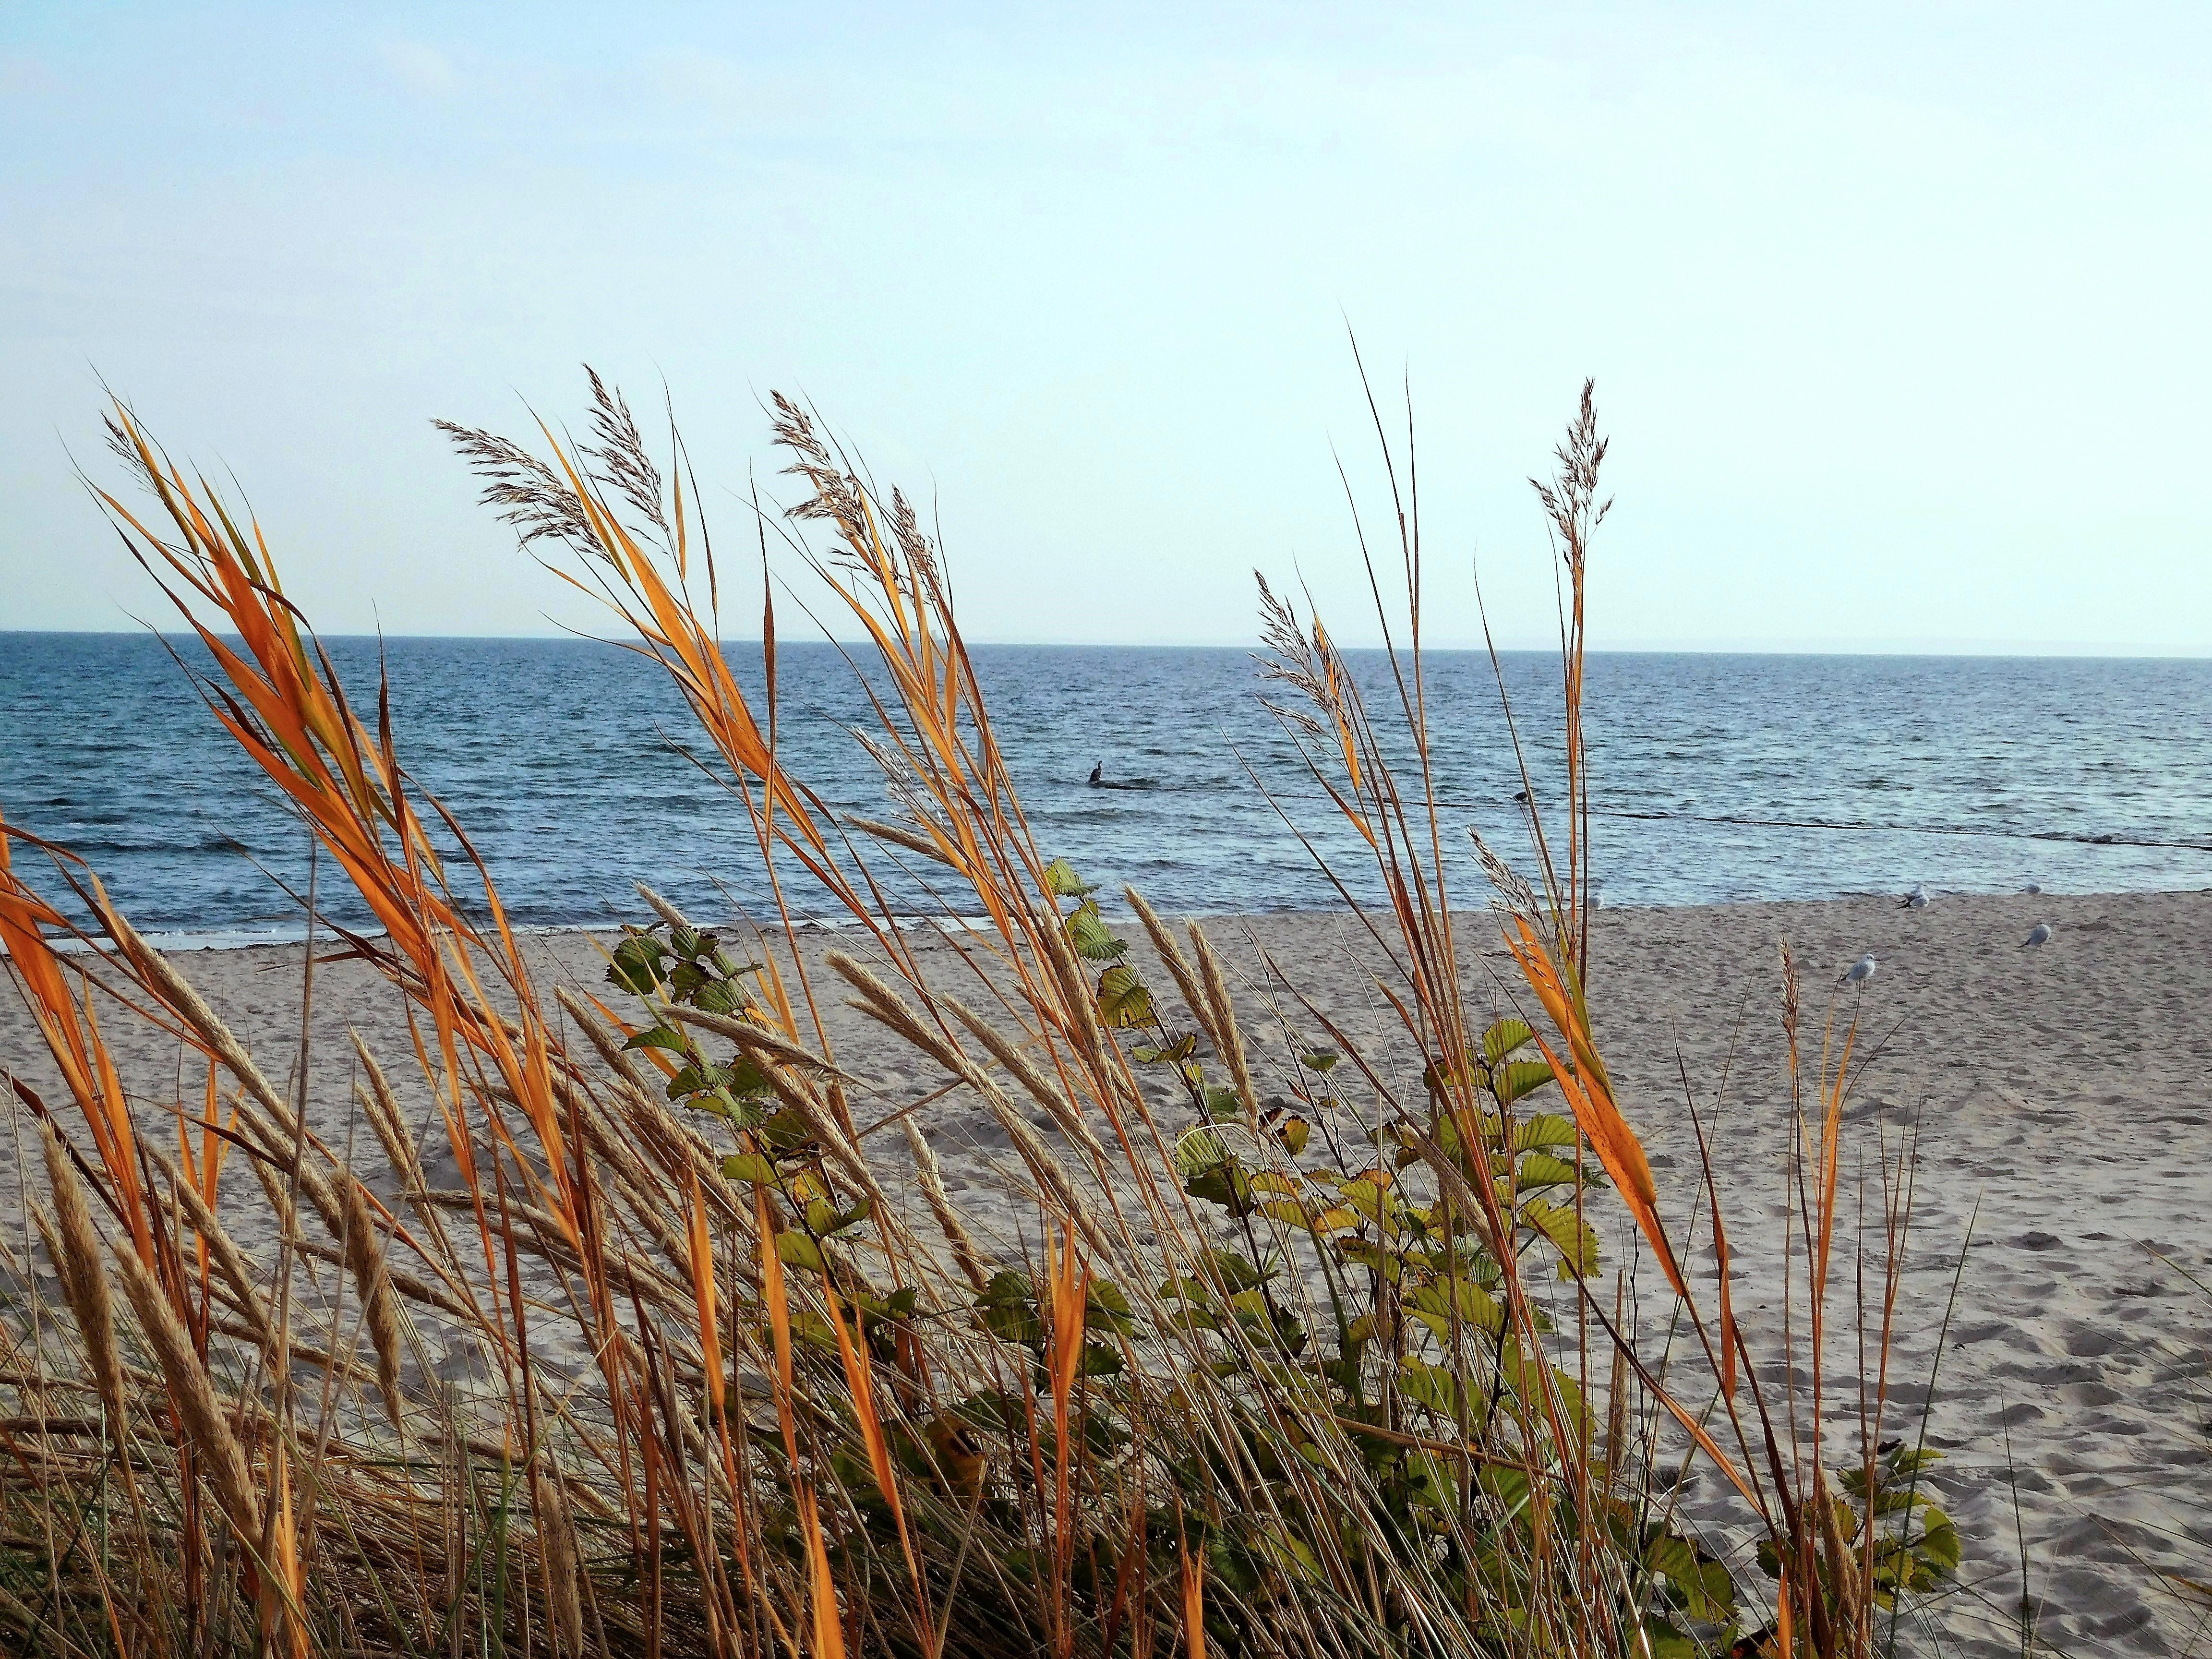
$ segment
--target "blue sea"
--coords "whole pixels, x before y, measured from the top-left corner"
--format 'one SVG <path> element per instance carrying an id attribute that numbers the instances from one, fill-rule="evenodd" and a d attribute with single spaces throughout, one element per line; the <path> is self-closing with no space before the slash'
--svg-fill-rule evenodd
<path id="1" fill-rule="evenodd" d="M 2100 891 L 2212 887 L 2212 661 L 1622 653 L 1594 655 L 1588 672 L 1595 870 L 1606 905 L 1671 905 L 1905 890 Z M 381 655 L 403 763 L 449 806 L 485 860 L 514 919 L 535 927 L 607 924 L 641 915 L 632 883 L 645 880 L 704 919 L 763 912 L 767 895 L 743 806 L 706 770 L 685 708 L 657 670 L 632 653 L 580 640 L 326 639 L 356 705 L 373 713 Z M 1334 894 L 1299 830 L 1362 891 L 1373 886 L 1262 696 L 1268 690 L 1245 650 L 984 646 L 975 652 L 988 702 L 1040 843 L 1099 882 L 1134 883 L 1164 909 L 1230 914 L 1327 906 Z M 142 928 L 175 943 L 238 943 L 300 934 L 308 836 L 218 726 L 172 652 L 198 660 L 197 644 L 149 635 L 0 633 L 0 808 L 9 822 L 82 854 Z M 1486 654 L 1437 652 L 1426 659 L 1434 763 L 1461 896 L 1481 891 L 1465 827 L 1517 858 L 1528 848 L 1497 680 Z M 863 684 L 836 647 L 782 647 L 780 741 L 789 767 L 839 811 L 886 817 L 893 810 L 873 762 L 851 733 L 872 719 Z M 1543 799 L 1558 789 L 1557 659 L 1511 654 L 1504 672 Z M 1395 704 L 1386 659 L 1371 653 L 1353 659 L 1377 715 Z M 360 908 L 326 879 L 320 891 L 337 921 L 359 922 Z M 728 647 L 742 679 L 760 684 L 759 647 Z M 927 908 L 918 887 L 895 878 L 899 902 Z M 18 866 L 50 890 L 52 879 L 21 852 Z M 1089 787 L 1093 764 L 1123 788 Z"/>

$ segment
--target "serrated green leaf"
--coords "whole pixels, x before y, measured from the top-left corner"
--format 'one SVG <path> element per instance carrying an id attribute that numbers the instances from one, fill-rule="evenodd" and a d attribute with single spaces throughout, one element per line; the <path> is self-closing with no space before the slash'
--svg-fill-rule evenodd
<path id="1" fill-rule="evenodd" d="M 1412 1304 L 1417 1314 L 1440 1339 L 1450 1339 L 1455 1304 L 1460 1327 L 1494 1336 L 1504 1328 L 1504 1311 L 1500 1304 L 1486 1291 L 1455 1276 L 1422 1286 L 1413 1294 Z"/>
<path id="2" fill-rule="evenodd" d="M 1514 1060 L 1492 1070 L 1492 1085 L 1501 1104 L 1510 1104 L 1555 1079 L 1550 1063 L 1543 1060 L 1527 1061 Z"/>
<path id="3" fill-rule="evenodd" d="M 1210 1128 L 1200 1127 L 1190 1130 L 1177 1139 L 1173 1151 L 1175 1166 L 1179 1176 L 1188 1176 L 1226 1162 L 1230 1156 L 1226 1144 L 1217 1132 Z"/>
<path id="4" fill-rule="evenodd" d="M 693 999 L 693 1006 L 704 1012 L 727 1016 L 737 1014 L 745 1006 L 749 1000 L 744 988 L 728 980 L 716 980 L 702 986 Z"/>
<path id="5" fill-rule="evenodd" d="M 787 1265 L 804 1268 L 826 1276 L 826 1262 L 820 1249 L 813 1239 L 803 1232 L 787 1229 L 777 1235 L 776 1249 L 779 1259 Z"/>
<path id="6" fill-rule="evenodd" d="M 1085 883 L 1066 859 L 1054 859 L 1045 869 L 1044 878 L 1048 891 L 1058 897 L 1082 897 L 1096 890 L 1095 884 Z"/>
<path id="7" fill-rule="evenodd" d="M 1112 962 L 1127 954 L 1127 945 L 1105 926 L 1094 902 L 1086 899 L 1082 905 L 1067 915 L 1063 924 L 1069 946 L 1086 960 Z"/>
<path id="8" fill-rule="evenodd" d="M 1524 1157 L 1516 1167 L 1514 1181 L 1519 1190 L 1528 1192 L 1554 1186 L 1576 1184 L 1577 1173 L 1574 1164 L 1544 1152 Z"/>
<path id="9" fill-rule="evenodd" d="M 1579 1132 L 1571 1117 L 1554 1114 L 1541 1114 L 1516 1121 L 1514 1132 L 1514 1149 L 1517 1152 L 1547 1147 L 1572 1147 L 1579 1143 Z"/>
<path id="10" fill-rule="evenodd" d="M 1645 1546 L 1643 1560 L 1647 1571 L 1663 1576 L 1677 1592 L 1679 1607 L 1693 1620 L 1719 1624 L 1733 1618 L 1736 1609 L 1734 1584 L 1724 1564 L 1701 1550 L 1691 1540 L 1672 1532 L 1656 1529 Z"/>
<path id="11" fill-rule="evenodd" d="M 1219 1206 L 1237 1218 L 1250 1213 L 1255 1205 L 1249 1176 L 1241 1163 L 1232 1156 L 1222 1162 L 1198 1170 L 1185 1181 L 1185 1190 L 1194 1198 Z"/>
<path id="12" fill-rule="evenodd" d="M 757 1185 L 773 1186 L 778 1182 L 778 1172 L 771 1160 L 760 1155 L 749 1153 L 726 1157 L 721 1163 L 721 1171 L 726 1178 L 734 1182 L 747 1182 Z"/>
<path id="13" fill-rule="evenodd" d="M 1649 1615 L 1644 1620 L 1639 1650 L 1651 1659 L 1698 1659 L 1709 1650 L 1656 1615 Z"/>
<path id="14" fill-rule="evenodd" d="M 1926 1530 L 1917 1543 L 1917 1553 L 1948 1574 L 1955 1571 L 1962 1558 L 1962 1543 L 1955 1527 L 1942 1511 L 1930 1506 L 1926 1515 L 1932 1518 L 1925 1522 Z"/>
<path id="15" fill-rule="evenodd" d="M 1112 1029 L 1126 1029 L 1141 1024 L 1152 1015 L 1152 998 L 1133 969 L 1123 964 L 1107 969 L 1099 979 L 1097 993 L 1097 1009 L 1102 1024 Z"/>
<path id="16" fill-rule="evenodd" d="M 1480 1417 L 1484 1405 L 1478 1389 L 1462 1389 L 1459 1379 L 1451 1369 L 1409 1357 L 1400 1363 L 1399 1386 L 1407 1395 L 1445 1419 L 1457 1424 L 1465 1407 L 1465 1415 L 1471 1419 Z"/>
<path id="17" fill-rule="evenodd" d="M 977 1304 L 985 1328 L 1000 1340 L 1033 1347 L 1043 1342 L 1044 1326 L 1036 1307 L 1034 1286 L 1026 1276 L 1012 1270 L 1002 1270 L 992 1277 Z"/>
<path id="18" fill-rule="evenodd" d="M 610 982 L 639 995 L 650 995 L 660 987 L 659 964 L 663 951 L 659 941 L 648 935 L 635 934 L 624 939 L 614 951 L 606 976 Z"/>
<path id="19" fill-rule="evenodd" d="M 1521 1224 L 1541 1233 L 1559 1254 L 1562 1276 L 1587 1277 L 1597 1272 L 1601 1248 L 1596 1234 L 1588 1224 L 1578 1219 L 1572 1208 L 1553 1205 L 1539 1197 L 1525 1200 L 1516 1214 Z"/>
<path id="20" fill-rule="evenodd" d="M 1482 1056 L 1494 1067 L 1504 1061 L 1508 1055 L 1533 1041 L 1534 1032 L 1528 1024 L 1520 1019 L 1509 1018 L 1497 1021 L 1485 1034 L 1481 1042 Z"/>
<path id="21" fill-rule="evenodd" d="M 1167 1062 L 1179 1064 L 1189 1059 L 1195 1051 L 1198 1040 L 1196 1033 L 1187 1033 L 1172 1042 L 1158 1047 L 1139 1047 L 1133 1051 L 1133 1058 L 1143 1063 Z"/>

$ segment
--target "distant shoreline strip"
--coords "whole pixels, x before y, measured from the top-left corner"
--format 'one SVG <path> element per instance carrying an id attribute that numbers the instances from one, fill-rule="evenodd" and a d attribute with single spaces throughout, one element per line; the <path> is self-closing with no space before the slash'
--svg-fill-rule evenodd
<path id="1" fill-rule="evenodd" d="M 1644 821 L 1679 821 L 1721 825 L 1803 829 L 1855 832 L 1982 837 L 2060 842 L 2087 846 L 2106 846 L 2191 851 L 2212 855 L 2212 842 L 2160 839 L 2058 830 L 2013 830 L 1984 826 L 1941 825 L 1751 817 L 1592 805 L 1588 809 L 1592 815 Z M 1498 803 L 1437 797 L 1437 806 L 1463 811 L 1493 809 Z M 1277 799 L 1322 800 L 1328 797 L 1305 793 L 1276 794 Z"/>
<path id="2" fill-rule="evenodd" d="M 1987 837 L 2064 842 L 2074 844 L 2185 850 L 2212 854 L 2212 842 L 2130 837 L 2110 834 L 2094 835 L 2067 831 L 2008 830 L 1985 826 L 1923 825 L 1840 821 L 1806 820 L 1714 815 L 1591 806 L 1592 815 L 1650 821 L 1686 821 L 1709 823 L 1882 833 Z"/>

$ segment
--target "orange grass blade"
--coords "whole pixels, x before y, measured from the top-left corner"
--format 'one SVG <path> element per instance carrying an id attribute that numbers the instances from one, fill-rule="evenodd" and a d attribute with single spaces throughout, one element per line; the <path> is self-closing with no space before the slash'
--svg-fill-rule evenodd
<path id="1" fill-rule="evenodd" d="M 911 1575 L 920 1583 L 893 1462 L 875 1399 L 871 1366 L 844 1326 L 842 1305 L 833 1288 L 825 1285 L 824 1292 L 853 1404 L 877 1484 L 890 1509 Z"/>
<path id="2" fill-rule="evenodd" d="M 1207 1649 L 1204 1629 L 1203 1561 L 1192 1559 L 1186 1544 L 1179 1543 L 1182 1574 L 1182 1592 L 1188 1659 L 1206 1659 Z"/>
<path id="3" fill-rule="evenodd" d="M 703 1197 L 696 1170 L 691 1175 L 688 1217 L 691 1271 L 698 1315 L 702 1364 L 712 1407 L 718 1418 L 725 1409 L 725 1382 L 720 1348 L 716 1286 L 713 1254 Z"/>
<path id="4" fill-rule="evenodd" d="M 816 1503 L 811 1492 L 803 1492 L 799 1498 L 810 1571 L 814 1659 L 843 1659 L 846 1650 L 836 1581 L 829 1560 Z"/>
<path id="5" fill-rule="evenodd" d="M 141 1261 L 153 1267 L 156 1258 L 139 1175 L 135 1128 L 115 1066 L 99 1031 L 90 981 L 83 981 L 82 1005 L 70 989 L 66 971 L 47 938 L 46 928 L 66 927 L 63 918 L 27 888 L 9 867 L 9 834 L 0 818 L 0 941 L 51 1056 L 85 1119 Z"/>
<path id="6" fill-rule="evenodd" d="M 1505 939 L 1526 980 L 1566 1041 L 1577 1063 L 1571 1069 L 1540 1034 L 1536 1040 L 1578 1125 L 1657 1255 L 1673 1288 L 1688 1302 L 1692 1297 L 1657 1212 L 1656 1187 L 1642 1144 L 1613 1101 L 1608 1081 L 1589 1036 L 1586 1017 L 1525 919 L 1513 917 L 1519 937 L 1509 933 Z"/>

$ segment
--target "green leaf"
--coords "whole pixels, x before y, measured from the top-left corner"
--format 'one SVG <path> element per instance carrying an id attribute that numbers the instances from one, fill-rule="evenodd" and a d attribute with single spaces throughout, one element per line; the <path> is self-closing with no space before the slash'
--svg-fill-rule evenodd
<path id="1" fill-rule="evenodd" d="M 1955 1571 L 1960 1563 L 1962 1552 L 1961 1540 L 1954 1526 L 1941 1510 L 1929 1505 L 1923 1521 L 1926 1529 L 1916 1545 L 1916 1552 L 1947 1575 Z"/>
<path id="2" fill-rule="evenodd" d="M 1334 1048 L 1321 1048 L 1302 1052 L 1297 1056 L 1299 1063 L 1316 1073 L 1324 1074 L 1340 1063 L 1341 1057 Z"/>
<path id="3" fill-rule="evenodd" d="M 1362 1238 L 1341 1238 L 1335 1243 L 1340 1259 L 1376 1271 L 1388 1283 L 1397 1284 L 1405 1272 L 1405 1261 L 1398 1252 L 1382 1248 Z"/>
<path id="4" fill-rule="evenodd" d="M 1418 1315 L 1440 1339 L 1449 1340 L 1455 1302 L 1461 1327 L 1494 1336 L 1504 1328 L 1504 1310 L 1495 1298 L 1465 1279 L 1454 1276 L 1423 1286 L 1414 1292 L 1411 1301 Z"/>
<path id="5" fill-rule="evenodd" d="M 1045 884 L 1048 892 L 1058 897 L 1082 897 L 1096 890 L 1095 884 L 1085 884 L 1066 859 L 1054 859 L 1044 871 Z"/>
<path id="6" fill-rule="evenodd" d="M 1274 1270 L 1264 1271 L 1238 1252 L 1223 1249 L 1212 1249 L 1208 1252 L 1209 1258 L 1222 1283 L 1232 1291 L 1238 1292 L 1259 1288 L 1276 1275 Z"/>
<path id="7" fill-rule="evenodd" d="M 1708 1650 L 1657 1615 L 1646 1616 L 1642 1630 L 1643 1639 L 1639 1646 L 1641 1651 L 1650 1656 L 1650 1659 L 1698 1659 Z"/>
<path id="8" fill-rule="evenodd" d="M 1177 1175 L 1187 1177 L 1224 1163 L 1231 1158 L 1226 1145 L 1218 1133 L 1212 1129 L 1201 1127 L 1190 1130 L 1178 1139 L 1172 1151 Z"/>
<path id="9" fill-rule="evenodd" d="M 1724 1564 L 1698 1547 L 1693 1541 L 1672 1532 L 1656 1528 L 1644 1547 L 1643 1563 L 1647 1571 L 1664 1577 L 1678 1594 L 1678 1605 L 1692 1620 L 1722 1624 L 1733 1618 L 1736 1611 L 1734 1584 Z"/>
<path id="10" fill-rule="evenodd" d="M 1098 1013 L 1102 1023 L 1111 1029 L 1126 1029 L 1141 1024 L 1152 1016 L 1152 998 L 1133 969 L 1123 964 L 1107 969 L 1098 981 L 1097 994 Z"/>
<path id="11" fill-rule="evenodd" d="M 1528 1475 L 1517 1468 L 1507 1464 L 1485 1462 L 1477 1467 L 1477 1484 L 1490 1496 L 1504 1508 L 1509 1515 L 1517 1515 L 1528 1506 L 1531 1486 Z"/>
<path id="12" fill-rule="evenodd" d="M 652 994 L 660 984 L 659 964 L 663 951 L 659 941 L 648 934 L 632 934 L 615 949 L 606 976 L 610 982 L 641 996 Z"/>
<path id="13" fill-rule="evenodd" d="M 1573 1147 L 1579 1143 L 1579 1133 L 1571 1118 L 1559 1115 L 1544 1114 L 1522 1120 L 1514 1127 L 1514 1148 L 1516 1152 L 1547 1147 Z"/>
<path id="14" fill-rule="evenodd" d="M 727 1016 L 737 1014 L 748 1005 L 749 998 L 743 987 L 728 979 L 713 981 L 702 986 L 692 999 L 693 1006 L 704 1012 Z"/>
<path id="15" fill-rule="evenodd" d="M 869 1202 L 864 1198 L 850 1209 L 841 1209 L 830 1200 L 822 1197 L 809 1202 L 805 1207 L 807 1225 L 817 1237 L 829 1237 L 848 1230 L 866 1219 L 870 1212 Z"/>
<path id="16" fill-rule="evenodd" d="M 1095 1279 L 1091 1283 L 1085 1306 L 1085 1322 L 1086 1329 L 1103 1330 L 1123 1336 L 1133 1335 L 1136 1328 L 1127 1294 L 1113 1281 Z"/>
<path id="17" fill-rule="evenodd" d="M 683 1032 L 665 1024 L 658 1024 L 636 1034 L 627 1040 L 623 1046 L 626 1051 L 653 1048 L 684 1054 L 690 1052 L 690 1042 Z"/>
<path id="18" fill-rule="evenodd" d="M 823 1254 L 814 1240 L 803 1232 L 787 1229 L 777 1234 L 776 1252 L 781 1261 L 788 1265 L 805 1268 L 826 1276 L 827 1267 Z"/>
<path id="19" fill-rule="evenodd" d="M 1168 1062 L 1179 1064 L 1189 1059 L 1195 1051 L 1198 1041 L 1195 1032 L 1186 1034 L 1172 1042 L 1158 1047 L 1139 1047 L 1133 1049 L 1133 1057 L 1142 1063 Z"/>
<path id="20" fill-rule="evenodd" d="M 1204 1089 L 1205 1107 L 1209 1118 L 1216 1121 L 1231 1121 L 1243 1118 L 1243 1101 L 1234 1088 L 1214 1085 Z"/>
<path id="21" fill-rule="evenodd" d="M 1087 900 L 1065 919 L 1064 926 L 1070 947 L 1087 960 L 1112 962 L 1126 955 L 1128 946 L 1106 927 L 1094 902 Z"/>
<path id="22" fill-rule="evenodd" d="M 1344 1202 L 1372 1221 L 1381 1222 L 1389 1216 L 1395 1206 L 1395 1194 L 1378 1174 L 1369 1174 L 1345 1182 L 1340 1190 Z"/>
<path id="23" fill-rule="evenodd" d="M 1442 1417 L 1458 1422 L 1463 1404 L 1470 1419 L 1480 1415 L 1483 1406 L 1478 1390 L 1462 1390 L 1458 1378 L 1451 1369 L 1409 1357 L 1401 1362 L 1399 1385 L 1405 1394 Z"/>
<path id="24" fill-rule="evenodd" d="M 1232 1158 L 1200 1170 L 1186 1180 L 1185 1190 L 1194 1198 L 1219 1206 L 1237 1218 L 1250 1213 L 1255 1205 L 1249 1179 L 1240 1162 Z"/>
<path id="25" fill-rule="evenodd" d="M 1550 1063 L 1542 1060 L 1528 1061 L 1516 1060 L 1492 1070 L 1492 1087 L 1501 1104 L 1510 1104 L 1555 1079 Z"/>
<path id="26" fill-rule="evenodd" d="M 723 1158 L 720 1170 L 726 1178 L 734 1182 L 746 1182 L 763 1186 L 775 1186 L 779 1179 L 777 1169 L 769 1159 L 757 1154 L 739 1154 Z"/>
<path id="27" fill-rule="evenodd" d="M 1036 1348 L 1044 1339 L 1044 1326 L 1036 1307 L 1034 1285 L 1026 1275 L 1010 1269 L 1001 1271 L 990 1279 L 977 1304 L 985 1328 L 998 1340 Z"/>
<path id="28" fill-rule="evenodd" d="M 805 1121 L 794 1109 L 786 1108 L 760 1123 L 758 1132 L 777 1154 L 785 1155 L 811 1148 L 814 1144 L 813 1132 Z"/>
<path id="29" fill-rule="evenodd" d="M 1571 1420 L 1579 1422 L 1583 1408 L 1581 1390 L 1574 1377 L 1564 1370 L 1547 1364 L 1540 1357 L 1530 1358 L 1522 1352 L 1517 1338 L 1504 1343 L 1498 1371 L 1504 1385 L 1532 1412 L 1541 1412 L 1547 1391 L 1554 1392 Z"/>
<path id="30" fill-rule="evenodd" d="M 1559 1253 L 1562 1277 L 1587 1277 L 1597 1272 L 1601 1249 L 1595 1231 L 1587 1223 L 1579 1220 L 1571 1207 L 1554 1206 L 1541 1198 L 1532 1198 L 1521 1206 L 1517 1215 L 1521 1224 L 1541 1233 Z"/>
<path id="31" fill-rule="evenodd" d="M 1514 1181 L 1519 1190 L 1528 1192 L 1559 1185 L 1572 1186 L 1577 1182 L 1577 1171 L 1572 1164 L 1546 1153 L 1538 1153 L 1523 1158 L 1516 1169 Z"/>
<path id="32" fill-rule="evenodd" d="M 1480 1042 L 1484 1059 L 1494 1067 L 1505 1060 L 1508 1055 L 1533 1041 L 1534 1032 L 1528 1024 L 1516 1018 L 1498 1020 L 1486 1033 Z"/>

